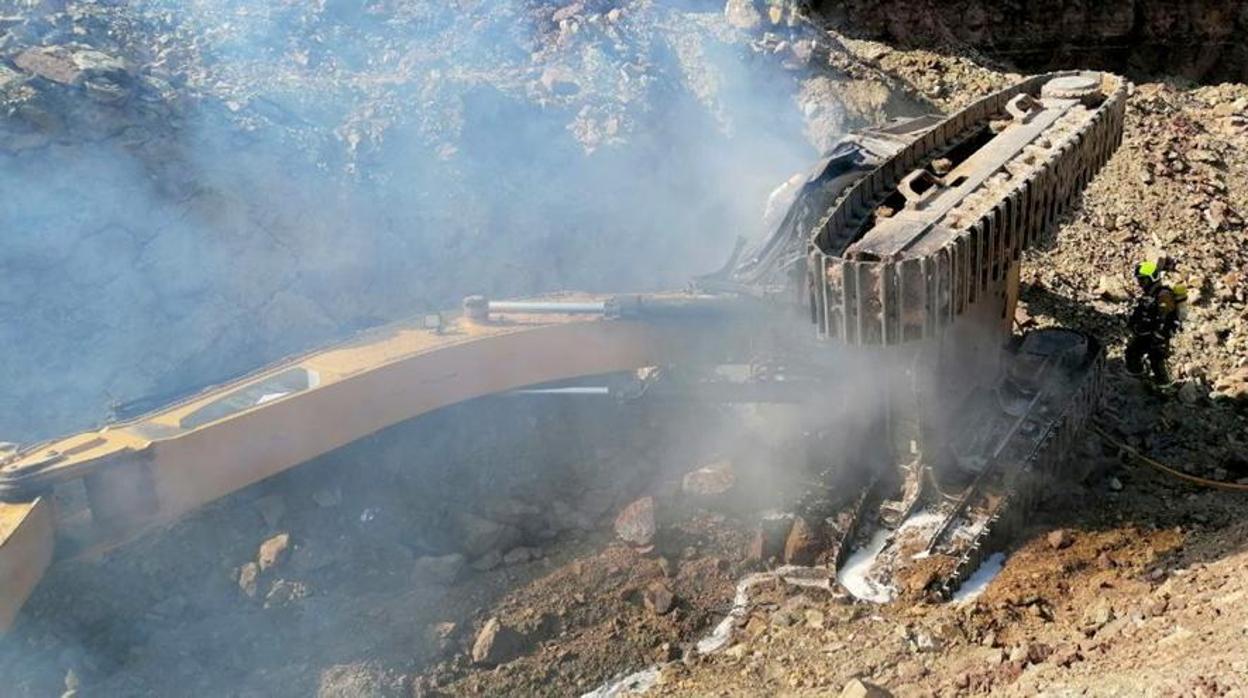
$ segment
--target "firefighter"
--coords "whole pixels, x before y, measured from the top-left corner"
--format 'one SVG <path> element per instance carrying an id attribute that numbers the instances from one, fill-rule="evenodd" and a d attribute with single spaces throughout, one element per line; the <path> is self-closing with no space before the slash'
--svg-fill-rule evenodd
<path id="1" fill-rule="evenodd" d="M 1170 348 L 1170 340 L 1181 326 L 1181 309 L 1187 298 L 1187 289 L 1181 284 L 1170 285 L 1165 282 L 1164 273 L 1175 269 L 1173 261 L 1163 257 L 1158 260 L 1148 260 L 1136 266 L 1135 274 L 1141 288 L 1141 294 L 1128 321 L 1131 337 L 1125 351 L 1126 370 L 1132 375 L 1143 377 L 1150 369 L 1155 386 L 1164 387 L 1170 383 L 1169 372 L 1166 364 Z"/>

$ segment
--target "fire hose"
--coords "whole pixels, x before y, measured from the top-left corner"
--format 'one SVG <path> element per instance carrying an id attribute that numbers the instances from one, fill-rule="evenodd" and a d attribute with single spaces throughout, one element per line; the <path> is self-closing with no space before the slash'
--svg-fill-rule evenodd
<path id="1" fill-rule="evenodd" d="M 1141 453 L 1136 449 L 1113 437 L 1096 424 L 1090 424 L 1090 428 L 1104 440 L 1139 461 L 1157 470 L 1172 476 L 1201 486 L 1230 491 L 1248 492 L 1248 484 L 1232 483 L 1203 478 L 1179 471 Z"/>

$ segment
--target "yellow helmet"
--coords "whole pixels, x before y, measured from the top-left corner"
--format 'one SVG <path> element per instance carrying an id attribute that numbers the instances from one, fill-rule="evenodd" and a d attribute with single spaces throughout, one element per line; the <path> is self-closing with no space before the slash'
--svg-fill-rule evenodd
<path id="1" fill-rule="evenodd" d="M 1188 290 L 1185 284 L 1177 283 L 1172 286 L 1172 291 L 1177 302 L 1182 303 L 1187 301 L 1188 297 Z"/>
<path id="2" fill-rule="evenodd" d="M 1148 260 L 1138 264 L 1135 270 L 1135 275 L 1140 283 L 1146 285 L 1159 280 L 1160 273 L 1159 264 L 1154 260 Z"/>

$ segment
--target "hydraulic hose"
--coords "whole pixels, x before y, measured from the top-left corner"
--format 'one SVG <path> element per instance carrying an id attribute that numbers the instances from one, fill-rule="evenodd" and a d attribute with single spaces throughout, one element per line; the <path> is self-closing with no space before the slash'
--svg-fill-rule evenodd
<path id="1" fill-rule="evenodd" d="M 1207 487 L 1230 491 L 1248 492 L 1248 484 L 1231 483 L 1203 478 L 1179 471 L 1141 453 L 1132 447 L 1111 436 L 1096 424 L 1090 424 L 1091 430 L 1112 445 L 1128 454 L 1134 458 L 1159 471 L 1191 483 Z"/>

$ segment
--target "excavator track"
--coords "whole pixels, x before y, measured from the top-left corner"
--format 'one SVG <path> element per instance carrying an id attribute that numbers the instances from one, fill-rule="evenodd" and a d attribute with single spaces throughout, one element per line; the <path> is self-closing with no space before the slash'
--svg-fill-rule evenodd
<path id="1" fill-rule="evenodd" d="M 1081 334 L 1064 330 L 1044 330 L 1035 334 L 1057 334 L 1060 341 L 1069 345 L 1066 365 L 1049 356 L 1035 380 L 1043 381 L 1021 415 L 1003 411 L 994 418 L 981 410 L 965 409 L 967 429 L 988 434 L 989 438 L 968 440 L 978 445 L 988 442 L 987 455 L 994 456 L 969 482 L 954 500 L 926 499 L 927 507 L 915 506 L 900 523 L 879 522 L 888 533 L 870 576 L 880 588 L 907 587 L 907 591 L 936 599 L 949 599 L 991 554 L 1004 551 L 1016 539 L 1035 504 L 1053 483 L 1084 475 L 1073 470 L 1068 454 L 1098 405 L 1103 381 L 1103 359 L 1099 344 Z M 857 543 L 873 538 L 869 528 L 856 525 Z M 898 580 L 921 578 L 922 584 L 902 584 Z M 838 567 L 845 563 L 844 553 L 836 558 Z"/>
<path id="2" fill-rule="evenodd" d="M 1104 356 L 1098 351 L 1088 368 L 1088 373 L 1076 392 L 1064 404 L 1061 413 L 1049 424 L 1046 434 L 1028 453 L 1017 470 L 1019 474 L 1014 483 L 1002 493 L 997 507 L 973 542 L 962 552 L 952 574 L 941 581 L 935 591 L 937 597 L 947 599 L 979 568 L 988 555 L 1005 549 L 1016 538 L 1025 518 L 1047 486 L 1055 482 L 1078 480 L 1088 473 L 1076 471 L 1077 466 L 1069 456 L 1079 435 L 1086 429 L 1097 408 L 1104 385 Z"/>
<path id="3" fill-rule="evenodd" d="M 927 399 L 955 404 L 987 375 L 1011 329 L 1021 251 L 1035 243 L 1107 160 L 1121 140 L 1128 83 L 1100 72 L 1060 72 L 1029 78 L 946 117 L 929 116 L 855 134 L 820 163 L 775 233 L 755 253 L 696 283 L 699 294 L 563 298 L 499 303 L 473 297 L 460 313 L 434 314 L 372 332 L 343 345 L 291 359 L 137 418 L 16 450 L 0 450 L 0 631 L 5 631 L 51 561 L 114 546 L 221 497 L 398 422 L 463 400 L 573 378 L 649 367 L 752 362 L 761 353 L 779 354 L 781 366 L 817 354 L 821 381 L 871 369 L 882 386 L 872 420 L 856 419 L 846 429 L 860 429 L 891 457 L 909 440 L 911 453 L 936 450 L 918 442 L 940 429 L 900 429 L 922 422 L 892 394 L 918 367 L 948 378 L 927 388 Z M 1094 374 L 1047 430 L 1046 439 L 994 466 L 995 474 L 967 496 L 959 513 L 987 516 L 968 546 L 953 545 L 958 527 L 949 525 L 945 547 L 957 566 L 936 585 L 945 594 L 975 569 L 986 550 L 999 548 L 1034 495 L 1033 475 L 1062 475 L 1070 441 L 1094 407 L 1098 379 Z M 865 530 L 882 482 L 877 476 L 836 520 L 833 565 L 841 566 Z M 921 487 L 906 492 L 888 518 L 905 522 L 933 513 L 922 508 L 928 496 Z M 789 319 L 807 312 L 817 331 L 804 334 Z M 922 484 L 923 469 L 916 466 L 899 480 Z"/>
<path id="4" fill-rule="evenodd" d="M 1112 75 L 1088 72 L 1061 72 L 1037 76 L 983 98 L 939 123 L 844 191 L 811 233 L 808 267 L 811 315 L 824 338 L 852 345 L 890 345 L 936 337 L 974 304 L 995 296 L 994 285 L 1006 279 L 1024 249 L 1035 245 L 1114 152 L 1122 138 L 1128 83 Z M 979 144 L 969 156 L 958 151 L 969 144 Z"/>

